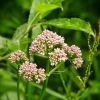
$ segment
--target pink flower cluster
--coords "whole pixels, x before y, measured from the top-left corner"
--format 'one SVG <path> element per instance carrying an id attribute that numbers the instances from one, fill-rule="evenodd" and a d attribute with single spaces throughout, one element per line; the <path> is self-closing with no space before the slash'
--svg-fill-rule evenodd
<path id="1" fill-rule="evenodd" d="M 24 79 L 25 79 L 29 81 L 31 81 L 33 77 L 33 75 L 36 81 L 36 83 L 38 83 L 39 85 L 40 82 L 45 80 L 46 78 L 46 76 L 44 72 L 45 72 L 45 70 L 41 68 L 40 69 L 36 68 L 38 66 L 34 63 L 29 63 L 29 61 L 24 52 L 20 50 L 17 50 L 19 51 L 15 51 L 14 53 L 10 54 L 12 55 L 8 58 L 12 63 L 18 61 L 22 61 L 23 59 L 23 62 L 19 68 L 18 73 L 19 71 L 19 75 L 22 75 Z"/>
<path id="2" fill-rule="evenodd" d="M 28 61 L 28 59 L 23 51 L 19 50 L 16 51 L 9 56 L 11 57 L 8 58 L 12 63 L 18 61 L 23 60 L 24 61 Z"/>
<path id="3" fill-rule="evenodd" d="M 77 57 L 81 57 L 82 55 L 80 48 L 74 45 L 72 45 L 72 46 L 68 48 L 68 52 L 70 55 L 71 56 L 76 55 Z"/>
<path id="4" fill-rule="evenodd" d="M 57 63 L 59 62 L 63 62 L 67 60 L 69 58 L 66 57 L 67 55 L 64 51 L 63 49 L 57 48 L 53 50 L 55 51 L 53 52 L 48 53 L 49 55 L 50 62 L 52 66 L 59 64 Z"/>
<path id="5" fill-rule="evenodd" d="M 49 49 L 53 49 L 55 47 L 53 46 L 60 45 L 62 46 L 64 43 L 64 38 L 60 36 L 55 33 L 53 33 L 53 32 L 48 30 L 44 30 L 40 35 L 39 34 L 35 40 L 34 39 L 29 49 L 29 52 L 31 55 L 37 52 L 38 53 L 44 55 L 46 55 L 47 50 Z"/>
<path id="6" fill-rule="evenodd" d="M 82 65 L 83 61 L 84 60 L 80 57 L 78 58 L 74 58 L 73 61 L 74 66 L 75 64 L 74 68 L 76 68 L 76 69 Z"/>
<path id="7" fill-rule="evenodd" d="M 81 66 L 83 62 L 82 55 L 80 48 L 74 45 L 72 45 L 71 47 L 67 48 L 67 51 L 70 56 L 71 57 L 73 58 L 72 63 L 75 65 L 74 68 L 76 68 L 76 69 Z M 74 57 L 74 58 L 73 57 Z"/>
<path id="8" fill-rule="evenodd" d="M 75 66 L 75 68 L 77 68 L 81 66 L 83 62 L 82 57 L 81 58 L 82 54 L 80 48 L 74 45 L 73 44 L 70 48 L 65 42 L 64 44 L 64 38 L 60 36 L 55 33 L 52 33 L 54 32 L 48 30 L 44 30 L 40 35 L 39 34 L 35 40 L 34 39 L 29 49 L 30 56 L 31 55 L 35 53 L 39 53 L 38 54 L 49 56 L 47 57 L 51 60 L 50 61 L 51 66 L 56 66 L 59 62 L 63 62 L 70 58 L 72 58 L 72 61 Z"/>
<path id="9" fill-rule="evenodd" d="M 46 75 L 44 74 L 45 70 L 41 68 L 40 67 L 37 71 L 37 74 L 35 75 L 36 83 L 38 83 L 39 85 L 40 82 L 45 80 L 46 79 Z"/>
<path id="10" fill-rule="evenodd" d="M 77 69 L 81 66 L 83 62 L 82 58 L 82 54 L 80 48 L 74 45 L 73 45 L 69 47 L 65 42 L 64 44 L 64 38 L 51 31 L 47 30 L 45 30 L 39 35 L 38 35 L 36 39 L 32 41 L 32 43 L 30 47 L 29 46 L 29 51 L 30 55 L 37 53 L 48 57 L 50 61 L 50 65 L 52 66 L 56 66 L 57 64 L 61 62 L 65 62 L 67 59 L 71 60 L 71 61 L 75 66 L 73 67 Z M 24 52 L 20 51 L 22 50 L 17 50 L 19 51 L 16 51 L 12 54 L 11 55 L 9 58 L 9 59 L 12 63 L 18 61 L 23 61 L 23 62 L 19 68 L 19 75 L 22 75 L 24 79 L 29 80 L 27 81 L 31 81 L 33 77 L 34 78 L 38 84 L 42 81 L 46 80 L 45 69 L 40 68 L 38 69 L 36 64 L 34 63 L 30 63 Z"/>
<path id="11" fill-rule="evenodd" d="M 38 83 L 39 85 L 40 82 L 45 80 L 46 78 L 46 76 L 44 72 L 45 72 L 45 70 L 41 68 L 39 69 L 35 68 L 38 66 L 34 63 L 35 64 L 31 63 L 30 63 L 27 61 L 21 65 L 19 69 L 19 75 L 23 75 L 23 78 L 29 80 L 27 81 L 31 81 L 34 76 L 35 79 L 37 84 Z"/>

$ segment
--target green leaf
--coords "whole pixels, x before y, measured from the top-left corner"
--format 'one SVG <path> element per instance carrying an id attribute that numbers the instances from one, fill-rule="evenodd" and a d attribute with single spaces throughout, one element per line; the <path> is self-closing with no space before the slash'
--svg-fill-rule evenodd
<path id="1" fill-rule="evenodd" d="M 26 23 L 22 25 L 17 28 L 13 36 L 13 40 L 16 40 L 17 38 L 17 40 L 21 38 L 26 32 L 27 34 L 28 28 L 27 30 L 28 24 Z"/>
<path id="2" fill-rule="evenodd" d="M 69 29 L 78 30 L 88 33 L 94 36 L 95 36 L 94 33 L 91 28 L 89 24 L 83 20 L 82 20 L 78 18 L 70 18 L 72 19 L 64 18 L 58 18 L 60 19 L 55 19 L 47 21 L 42 23 L 43 24 L 51 25 L 59 28 Z"/>
<path id="3" fill-rule="evenodd" d="M 36 5 L 39 5 L 40 3 L 40 5 L 44 3 L 47 4 L 52 4 L 59 5 L 57 4 L 62 5 L 60 4 L 64 1 L 62 0 L 33 0 L 32 5 L 30 10 L 30 14 L 28 20 L 28 24 L 30 28 L 32 26 L 30 25 L 37 23 L 37 22 L 48 14 L 50 13 L 44 14 L 46 13 L 42 14 L 42 18 L 41 15 L 38 11 L 36 7 Z M 45 7 L 45 9 L 48 9 L 48 7 Z M 56 9 L 56 8 L 55 7 L 55 9 Z"/>
<path id="4" fill-rule="evenodd" d="M 29 31 L 34 27 L 37 26 L 37 22 L 39 21 L 48 14 L 50 13 L 46 11 L 50 10 L 49 11 L 57 8 L 61 6 L 61 2 L 64 0 L 54 0 L 56 1 L 52 0 L 33 0 L 32 5 L 30 11 L 29 18 L 28 19 L 28 23 L 26 23 L 18 27 L 13 36 L 13 40 L 17 39 L 17 40 L 22 38 L 22 37 L 26 36 Z M 40 10 L 39 6 L 40 7 L 41 6 L 44 8 L 42 10 Z M 44 4 L 46 6 L 44 7 L 43 6 Z M 50 9 L 48 9 L 49 6 Z M 37 4 L 37 9 L 36 7 Z M 41 12 L 42 14 L 39 13 Z"/>
<path id="5" fill-rule="evenodd" d="M 6 42 L 8 39 L 4 37 L 0 36 L 0 49 L 3 48 L 7 47 L 6 46 Z"/>
<path id="6" fill-rule="evenodd" d="M 6 54 L 7 54 L 8 50 L 9 51 L 7 47 L 7 41 L 8 41 L 10 40 L 4 37 L 0 36 L 0 61 L 2 57 Z"/>
<path id="7" fill-rule="evenodd" d="M 43 30 L 42 29 L 40 25 L 37 26 L 32 29 L 32 37 L 33 41 L 40 33 L 42 33 Z M 46 27 L 43 27 L 43 29 L 46 29 Z"/>
<path id="8" fill-rule="evenodd" d="M 38 11 L 42 14 L 54 9 L 59 8 L 62 6 L 60 5 L 50 4 L 42 3 L 41 4 L 37 4 L 36 7 Z"/>
<path id="9" fill-rule="evenodd" d="M 17 40 L 7 41 L 7 45 L 10 50 L 13 51 L 20 49 L 20 50 L 25 51 L 27 47 L 28 43 L 30 43 L 32 40 L 28 38 L 22 38 L 24 39 Z"/>

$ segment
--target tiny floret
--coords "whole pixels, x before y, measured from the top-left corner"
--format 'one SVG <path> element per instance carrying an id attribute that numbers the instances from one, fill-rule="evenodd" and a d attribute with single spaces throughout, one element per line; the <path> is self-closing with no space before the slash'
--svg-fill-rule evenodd
<path id="1" fill-rule="evenodd" d="M 62 48 L 65 52 L 69 50 L 70 47 L 65 43 L 64 43 L 62 47 Z"/>

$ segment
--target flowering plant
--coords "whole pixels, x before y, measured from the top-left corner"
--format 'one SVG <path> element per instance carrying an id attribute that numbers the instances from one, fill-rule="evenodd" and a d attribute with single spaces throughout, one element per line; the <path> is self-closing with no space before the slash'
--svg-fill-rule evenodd
<path id="1" fill-rule="evenodd" d="M 11 73 L 14 73 L 15 77 L 14 75 L 13 79 L 18 82 L 17 83 L 17 96 L 18 100 L 22 100 L 22 96 L 25 100 L 45 100 L 45 98 L 49 95 L 44 93 L 48 93 L 57 98 L 53 100 L 58 100 L 59 97 L 62 100 L 77 100 L 82 99 L 82 100 L 86 97 L 87 91 L 87 82 L 92 72 L 91 70 L 92 60 L 93 62 L 93 57 L 99 45 L 100 37 L 100 31 L 97 35 L 92 29 L 89 23 L 85 22 L 85 21 L 78 18 L 59 18 L 48 20 L 44 20 L 47 15 L 53 10 L 59 8 L 63 9 L 62 8 L 62 4 L 63 0 L 33 0 L 29 15 L 28 22 L 24 24 L 17 28 L 11 40 L 4 40 L 6 41 L 6 45 L 9 47 L 7 52 L 8 54 L 1 58 L 0 59 L 1 60 L 3 60 L 8 57 L 7 62 L 14 70 L 15 71 L 11 70 Z M 88 33 L 88 41 L 87 39 L 89 49 L 89 53 L 88 58 L 85 58 L 84 55 L 83 51 L 80 45 L 77 44 L 72 41 L 72 43 L 66 42 L 67 40 L 66 36 L 64 36 L 63 32 L 61 33 L 57 31 L 50 27 L 55 27 L 62 30 L 63 29 L 71 29 L 81 31 Z M 58 89 L 52 89 L 52 86 Z M 37 88 L 39 89 L 38 94 L 37 92 Z M 91 43 L 91 39 L 92 37 L 93 41 Z M 48 86 L 50 82 L 50 88 L 48 88 L 49 86 Z M 60 85 L 60 87 L 58 83 L 62 84 Z M 49 99 L 47 100 L 51 100 L 51 98 Z"/>
<path id="2" fill-rule="evenodd" d="M 64 41 L 64 37 L 62 37 L 53 32 L 48 30 L 45 30 L 33 40 L 29 48 L 29 52 L 30 56 L 38 55 L 36 54 L 43 56 L 41 57 L 46 57 L 48 59 L 46 67 L 42 68 L 37 68 L 37 65 L 34 60 L 34 63 L 30 62 L 30 59 L 27 58 L 25 53 L 24 52 L 20 50 L 16 51 L 10 55 L 9 59 L 12 63 L 15 62 L 19 64 L 20 65 L 18 71 L 18 72 L 21 77 L 22 75 L 25 80 L 32 81 L 34 77 L 34 80 L 35 78 L 37 84 L 38 84 L 43 81 L 44 83 L 42 92 L 40 96 L 40 100 L 42 100 L 48 82 L 48 78 L 49 78 L 51 74 L 53 74 L 55 70 L 62 66 L 62 63 L 66 62 L 68 60 L 73 64 L 75 69 L 80 68 L 83 63 L 82 54 L 80 48 L 75 45 L 69 46 Z M 82 81 L 82 80 L 79 76 L 78 78 Z M 50 67 L 52 67 L 52 70 L 50 70 Z M 84 85 L 86 84 L 84 83 L 83 83 Z M 45 71 L 46 69 L 46 73 Z M 65 84 L 64 85 L 65 87 Z"/>
<path id="3" fill-rule="evenodd" d="M 70 48 L 65 42 L 64 44 L 64 38 L 60 36 L 59 37 L 56 33 L 52 33 L 54 32 L 47 30 L 45 30 L 41 33 L 43 34 L 38 35 L 36 39 L 32 41 L 32 43 L 30 47 L 29 46 L 29 51 L 30 55 L 39 54 L 43 56 L 46 56 L 49 60 L 51 66 L 57 66 L 59 63 L 64 62 L 67 60 L 69 60 L 76 66 L 74 66 L 76 69 L 82 65 L 83 61 L 81 56 L 82 56 L 80 48 L 74 45 L 73 44 Z M 44 74 L 45 69 L 39 68 L 40 69 L 35 68 L 37 67 L 36 63 L 30 63 L 29 60 L 24 53 L 20 50 L 18 50 L 11 54 L 11 57 L 10 55 L 9 59 L 12 63 L 15 62 L 22 62 L 23 59 L 25 61 L 20 65 L 19 70 L 19 74 L 24 76 L 23 77 L 23 78 L 28 80 L 31 81 L 33 76 L 34 76 L 37 81 L 36 82 L 36 83 L 40 83 L 40 82 L 45 80 L 46 78 L 45 72 Z"/>

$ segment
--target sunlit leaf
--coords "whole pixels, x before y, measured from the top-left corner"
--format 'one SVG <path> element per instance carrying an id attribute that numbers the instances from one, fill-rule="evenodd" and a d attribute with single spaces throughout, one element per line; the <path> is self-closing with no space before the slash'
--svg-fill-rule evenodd
<path id="1" fill-rule="evenodd" d="M 60 5 L 51 4 L 41 3 L 42 4 L 37 4 L 36 7 L 38 11 L 42 14 L 51 10 L 58 8 L 60 8 Z"/>
<path id="2" fill-rule="evenodd" d="M 64 0 L 33 0 L 32 5 L 30 11 L 30 13 L 28 21 L 28 25 L 31 26 L 31 24 L 33 24 L 37 22 L 41 19 L 41 15 L 38 11 L 36 7 L 36 5 L 37 5 L 41 4 L 39 5 L 44 4 L 42 3 L 49 4 L 54 4 L 58 6 L 58 3 L 60 6 L 63 1 Z M 44 17 L 49 13 L 45 14 L 45 12 L 43 16 L 42 14 L 42 19 Z M 45 10 L 48 9 L 48 5 L 46 8 L 45 6 Z M 43 6 L 44 5 L 42 5 L 42 6 Z M 43 7 L 43 9 L 44 9 L 44 8 Z M 54 8 L 53 7 L 53 9 L 54 9 Z M 55 7 L 55 9 L 56 9 L 56 8 Z M 44 11 L 43 10 L 43 12 L 44 12 Z"/>
<path id="3" fill-rule="evenodd" d="M 88 33 L 94 36 L 94 33 L 91 28 L 89 24 L 83 20 L 82 20 L 78 18 L 70 18 L 72 19 L 65 18 L 61 18 L 59 19 L 55 19 L 47 21 L 42 23 L 43 24 L 51 25 L 59 28 L 69 29 L 78 30 Z"/>
<path id="4" fill-rule="evenodd" d="M 14 41 L 16 39 L 20 39 L 25 36 L 26 36 L 26 35 L 30 30 L 31 29 L 37 25 L 34 26 L 33 24 L 35 24 L 44 17 L 48 14 L 50 13 L 48 11 L 61 7 L 61 2 L 64 0 L 54 0 L 56 1 L 52 0 L 33 0 L 32 5 L 30 11 L 29 18 L 28 19 L 28 23 L 26 23 L 18 27 L 13 36 Z M 37 9 L 36 7 L 37 4 Z M 42 6 L 42 10 L 41 8 Z M 41 13 L 43 14 L 40 14 Z"/>

